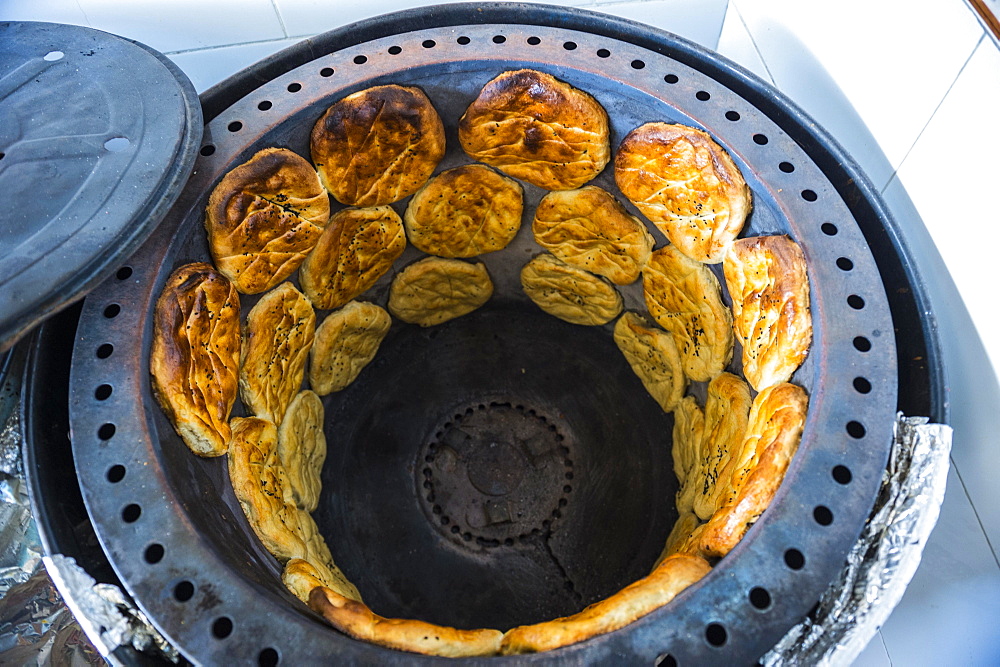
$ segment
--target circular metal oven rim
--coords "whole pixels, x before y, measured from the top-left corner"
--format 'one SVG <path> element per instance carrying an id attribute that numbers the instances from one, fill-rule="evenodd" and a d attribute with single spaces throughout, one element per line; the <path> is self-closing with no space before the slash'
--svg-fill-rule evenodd
<path id="1" fill-rule="evenodd" d="M 734 633 L 725 647 L 714 646 L 704 639 L 704 631 L 707 625 L 722 621 L 725 627 L 734 628 L 733 624 L 723 621 L 721 616 L 729 611 L 735 614 L 760 613 L 751 609 L 746 599 L 746 592 L 734 597 L 731 590 L 725 590 L 723 579 L 733 574 L 734 564 L 738 561 L 750 568 L 759 567 L 772 569 L 784 567 L 792 568 L 796 559 L 783 556 L 788 548 L 795 548 L 795 544 L 788 544 L 785 548 L 764 557 L 753 552 L 752 545 L 762 540 L 750 538 L 728 559 L 721 563 L 712 577 L 683 595 L 667 610 L 655 613 L 622 631 L 553 653 L 541 655 L 538 659 L 553 660 L 579 660 L 584 654 L 580 653 L 585 650 L 587 659 L 599 659 L 602 655 L 606 657 L 629 655 L 654 658 L 666 651 L 680 659 L 694 657 L 677 645 L 678 641 L 671 641 L 664 633 L 664 625 L 672 625 L 672 635 L 690 637 L 704 645 L 706 655 L 721 659 L 725 650 L 737 645 L 738 636 Z M 102 323 L 101 331 L 96 332 L 87 327 L 103 316 L 107 294 L 98 294 L 87 303 L 81 329 L 81 345 L 78 349 L 81 360 L 74 370 L 77 376 L 89 380 L 97 376 L 89 365 L 104 363 L 106 368 L 108 362 L 100 362 L 93 360 L 100 357 L 102 343 L 96 347 L 90 347 L 100 338 L 106 338 L 110 335 L 117 336 L 116 341 L 135 338 L 135 322 L 129 322 L 127 317 L 115 321 Z M 129 559 L 139 561 L 139 553 L 124 553 L 124 547 L 134 547 L 127 542 L 134 536 L 136 526 L 129 525 L 123 530 L 113 529 L 119 535 L 105 534 L 101 536 L 105 547 L 118 569 L 126 585 L 143 606 L 155 606 L 163 602 L 168 606 L 176 604 L 176 600 L 157 600 L 157 595 L 161 598 L 177 597 L 177 586 L 186 579 L 177 579 L 171 590 L 163 590 L 163 580 L 158 581 L 158 590 L 143 590 L 143 582 L 137 582 L 132 572 L 149 568 L 149 564 L 136 563 L 137 569 L 126 563 Z M 185 650 L 185 640 L 193 641 L 196 646 L 208 645 L 209 655 L 230 655 L 234 642 L 229 636 L 242 635 L 242 631 L 235 634 L 231 631 L 221 638 L 215 628 L 220 610 L 233 606 L 217 599 L 221 595 L 226 595 L 228 591 L 215 591 L 216 604 L 210 604 L 202 611 L 210 617 L 207 627 L 193 628 L 188 637 L 178 637 L 176 633 L 185 634 L 187 628 L 165 628 L 167 635 L 176 638 L 181 649 Z M 93 406 L 92 388 L 74 380 L 71 402 L 77 414 L 81 414 L 81 410 L 87 413 L 87 418 L 73 420 L 74 432 L 74 443 L 87 441 L 86 447 L 95 447 L 100 451 L 108 451 L 107 440 L 93 444 L 95 429 L 88 428 L 104 419 L 102 412 L 112 404 Z M 281 651 L 281 657 L 292 659 L 295 654 L 293 647 L 304 642 L 309 643 L 299 632 L 299 628 L 322 630 L 304 611 L 291 608 L 272 609 L 273 605 L 269 605 L 268 612 L 275 615 L 283 633 L 288 639 Z M 340 642 L 335 642 L 338 648 L 349 652 L 344 654 L 360 660 L 383 660 L 394 655 L 413 660 L 415 656 L 389 653 L 376 647 L 358 646 L 353 642 L 339 637 L 330 630 L 323 637 L 337 637 Z M 110 469 L 97 469 L 89 470 L 81 468 L 81 479 L 92 515 L 108 508 L 102 507 L 100 499 L 95 497 L 96 489 L 109 482 L 105 477 Z M 697 596 L 700 606 L 716 610 L 718 617 L 713 620 L 700 618 L 686 624 L 691 627 L 679 627 L 685 623 L 677 623 L 677 616 L 684 616 L 683 610 L 689 610 Z M 872 454 L 875 472 L 861 470 L 856 472 L 850 488 L 851 492 L 866 485 L 872 478 L 876 483 L 885 459 L 876 452 Z M 141 354 L 138 368 L 131 369 L 129 377 L 123 379 L 123 387 L 133 383 L 140 396 L 145 385 L 145 358 Z M 170 234 L 168 230 L 157 233 L 155 242 L 151 242 L 132 263 L 137 274 L 142 271 L 141 263 L 149 254 L 148 249 L 154 247 Z M 149 504 L 144 500 L 142 506 L 142 523 L 156 522 L 156 516 L 163 511 L 163 507 Z M 895 395 L 880 385 L 875 395 L 890 406 L 890 419 L 886 419 L 886 427 L 891 426 L 891 419 L 895 406 Z M 209 127 L 216 132 L 234 122 L 223 113 Z M 811 601 L 807 600 L 790 605 L 796 609 L 791 615 L 800 616 L 811 606 Z M 867 504 L 858 517 L 847 517 L 848 521 L 856 523 L 859 530 L 871 503 L 868 497 Z M 778 511 L 770 514 L 760 523 L 775 524 L 787 517 L 777 515 L 787 513 Z M 244 581 L 235 584 L 250 592 L 260 592 L 259 585 Z M 160 489 L 152 495 L 160 494 L 160 500 L 166 503 L 170 500 L 169 489 Z M 151 483 L 162 482 L 162 474 L 152 471 Z M 888 384 L 886 377 L 894 377 L 894 367 L 887 371 L 882 369 L 886 376 L 880 384 Z M 797 474 L 803 463 L 800 459 L 790 473 L 790 478 Z M 204 587 L 199 587 L 196 602 L 204 602 Z M 874 440 L 878 432 L 876 426 L 869 426 L 869 437 Z M 841 428 L 838 437 L 848 443 L 849 436 Z M 787 565 L 773 562 L 776 555 L 784 559 Z M 830 188 L 831 193 L 819 192 L 824 197 L 833 197 L 837 194 Z M 156 406 L 145 403 L 145 410 L 157 410 Z M 664 42 L 680 44 L 673 39 L 663 36 Z M 827 566 L 839 565 L 836 555 Z M 770 635 L 777 631 L 780 637 L 781 628 L 769 628 Z M 676 611 L 675 617 L 668 620 L 667 615 L 668 611 Z M 828 474 L 827 483 L 839 483 Z M 751 537 L 758 538 L 764 531 L 758 531 Z M 164 558 L 164 566 L 169 567 L 169 558 Z M 178 576 L 183 576 L 183 568 L 178 568 Z M 157 623 L 158 615 L 154 613 L 151 618 Z M 856 529 L 849 541 L 853 541 L 857 534 Z M 294 633 L 287 632 L 292 626 L 296 627 Z M 705 58 L 719 58 L 706 53 Z M 886 451 L 888 447 L 888 438 L 884 438 Z M 757 643 L 768 640 L 756 637 Z M 127 277 L 119 282 L 126 283 L 130 282 Z M 131 475 L 134 467 L 130 465 L 128 470 Z M 105 518 L 99 515 L 96 521 L 101 521 Z M 814 557 L 809 553 L 811 566 Z M 783 497 L 793 495 L 782 492 Z M 264 651 L 276 649 L 269 646 Z M 850 231 L 844 229 L 841 233 L 846 234 Z M 167 535 L 160 541 L 167 542 Z M 691 50 L 690 45 L 682 45 Z M 872 261 L 870 269 L 875 269 Z M 861 268 L 860 258 L 857 265 Z M 776 602 L 775 609 L 781 604 Z M 95 338 L 89 334 L 97 334 Z M 872 299 L 873 304 L 878 299 Z M 765 562 L 770 558 L 772 562 Z M 764 650 L 770 646 L 765 645 Z"/>

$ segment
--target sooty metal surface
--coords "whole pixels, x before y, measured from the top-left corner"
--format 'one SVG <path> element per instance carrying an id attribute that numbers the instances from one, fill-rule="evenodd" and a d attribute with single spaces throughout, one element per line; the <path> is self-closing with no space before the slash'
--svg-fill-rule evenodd
<path id="1" fill-rule="evenodd" d="M 208 193 L 224 172 L 264 146 L 281 145 L 307 156 L 311 125 L 331 102 L 365 86 L 389 82 L 422 86 L 445 121 L 450 149 L 439 170 L 468 161 L 457 147 L 456 121 L 484 83 L 505 69 L 527 66 L 543 69 L 594 95 L 610 113 L 614 146 L 634 127 L 651 119 L 681 122 L 704 127 L 732 154 L 753 191 L 754 207 L 745 235 L 788 233 L 802 245 L 809 267 L 815 335 L 809 358 L 793 379 L 810 393 L 810 411 L 801 447 L 771 508 L 711 574 L 667 606 L 619 631 L 543 655 L 517 657 L 516 662 L 574 663 L 607 660 L 654 663 L 667 655 L 680 663 L 754 660 L 811 608 L 840 565 L 869 511 L 886 458 L 896 404 L 896 351 L 889 308 L 876 265 L 851 210 L 871 190 L 843 184 L 838 166 L 850 160 L 783 97 L 715 55 L 673 36 L 620 20 L 562 8 L 514 5 L 455 5 L 399 14 L 338 33 L 367 35 L 365 41 L 325 42 L 305 60 L 301 48 L 288 52 L 300 65 L 279 73 L 225 108 L 209 123 L 196 171 L 162 227 L 129 263 L 129 279 L 110 282 L 86 301 L 81 317 L 71 374 L 70 423 L 78 477 L 95 530 L 118 576 L 153 622 L 193 661 L 303 664 L 328 659 L 366 663 L 433 661 L 351 640 L 326 627 L 280 585 L 278 564 L 253 537 L 228 485 L 224 459 L 201 460 L 187 451 L 151 398 L 147 368 L 153 304 L 168 274 L 176 265 L 209 257 L 200 221 Z M 574 363 L 598 362 L 604 374 L 621 361 L 611 348 L 610 328 L 572 328 L 572 338 L 603 337 L 602 343 L 565 362 L 546 359 L 523 370 L 550 378 L 557 394 L 534 393 L 518 380 L 516 351 L 568 345 L 570 335 L 542 330 L 526 344 L 515 344 L 519 320 L 561 324 L 542 317 L 520 292 L 516 275 L 536 248 L 526 224 L 509 249 L 482 257 L 496 286 L 494 299 L 477 313 L 426 331 L 395 323 L 378 357 L 346 393 L 326 400 L 330 448 L 318 521 L 336 559 L 377 611 L 444 620 L 455 601 L 481 611 L 535 589 L 538 602 L 554 597 L 553 608 L 531 607 L 540 617 L 573 600 L 579 606 L 644 573 L 672 521 L 672 477 L 654 468 L 669 455 L 669 428 L 641 430 L 654 408 L 629 399 L 582 401 L 591 392 L 620 393 L 628 380 L 573 379 Z M 429 479 L 435 494 L 428 513 L 423 467 L 446 419 L 510 400 L 534 410 L 568 440 L 574 477 L 564 510 L 530 540 L 479 544 L 467 513 L 488 490 L 499 491 L 521 467 L 493 480 L 478 469 L 491 444 L 469 446 L 464 475 Z M 433 523 L 438 483 L 447 479 L 457 507 L 466 508 L 460 543 Z M 620 409 L 628 431 L 611 458 L 581 424 Z M 623 495 L 602 486 L 606 470 L 619 475 L 631 459 L 636 470 Z M 501 626 L 538 619 L 525 609 L 511 608 L 488 624 Z M 642 310 L 641 290 L 634 285 L 622 290 L 627 308 Z M 430 566 L 420 544 L 453 560 Z M 389 276 L 365 297 L 385 303 Z M 770 595 L 765 610 L 751 604 L 751 589 Z M 542 193 L 528 186 L 526 221 Z M 477 335 L 505 348 L 471 349 Z M 594 182 L 615 193 L 613 178 L 607 171 Z M 451 333 L 457 343 L 423 354 Z M 454 624 L 469 628 L 470 615 L 460 614 Z M 412 366 L 412 384 L 396 387 Z M 400 267 L 420 256 L 409 248 Z M 619 534 L 634 542 L 619 548 Z M 493 567 L 503 557 L 517 564 Z M 454 362 L 451 377 L 440 368 Z"/>

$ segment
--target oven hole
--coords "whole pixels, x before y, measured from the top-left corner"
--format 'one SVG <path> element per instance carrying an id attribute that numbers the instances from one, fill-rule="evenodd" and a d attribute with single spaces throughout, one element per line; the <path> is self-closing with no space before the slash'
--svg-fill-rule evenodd
<path id="1" fill-rule="evenodd" d="M 867 352 L 871 350 L 872 346 L 871 341 L 867 338 L 862 336 L 854 337 L 853 344 L 856 349 L 861 352 Z"/>
<path id="2" fill-rule="evenodd" d="M 863 424 L 857 421 L 849 421 L 846 426 L 847 433 L 853 438 L 858 439 L 864 438 L 866 434 L 866 429 Z"/>
<path id="3" fill-rule="evenodd" d="M 320 75 L 325 78 L 329 77 L 333 75 L 335 71 L 332 67 L 325 67 L 320 70 Z"/>
<path id="4" fill-rule="evenodd" d="M 103 313 L 106 318 L 111 319 L 117 316 L 121 312 L 121 308 L 119 304 L 110 304 L 104 309 Z"/>
<path id="5" fill-rule="evenodd" d="M 276 649 L 269 647 L 261 651 L 258 656 L 258 663 L 259 667 L 277 667 L 280 661 L 280 657 Z"/>
<path id="6" fill-rule="evenodd" d="M 641 60 L 637 59 L 631 62 L 631 66 L 633 69 L 640 70 L 645 68 L 645 62 Z"/>
<path id="7" fill-rule="evenodd" d="M 677 659 L 673 656 L 668 653 L 659 656 L 654 663 L 654 667 L 677 667 L 678 663 Z"/>
<path id="8" fill-rule="evenodd" d="M 185 602 L 190 600 L 194 595 L 195 591 L 195 587 L 193 583 L 187 580 L 183 580 L 176 584 L 173 590 L 173 595 L 176 600 L 180 602 Z"/>
<path id="9" fill-rule="evenodd" d="M 563 47 L 566 50 L 574 50 L 578 47 L 576 43 L 571 41 L 566 41 L 568 42 L 564 42 Z"/>
<path id="10" fill-rule="evenodd" d="M 817 201 L 818 197 L 816 192 L 809 189 L 804 189 L 800 194 L 802 198 L 806 201 L 813 202 Z"/>
<path id="11" fill-rule="evenodd" d="M 109 468 L 106 474 L 107 480 L 111 483 L 118 483 L 126 476 L 126 469 L 123 465 L 115 464 Z"/>
<path id="12" fill-rule="evenodd" d="M 391 55 L 397 55 L 402 52 L 402 48 L 397 45 L 395 45 L 388 48 L 387 52 Z M 462 43 L 462 37 L 459 37 L 458 40 L 461 45 Z M 464 38 L 467 40 L 469 38 Z M 463 43 L 468 43 L 467 41 Z"/>
<path id="13" fill-rule="evenodd" d="M 602 49 L 597 50 L 596 55 L 601 58 L 606 58 L 610 57 L 611 53 L 608 49 L 606 49 L 602 48 Z"/>
<path id="14" fill-rule="evenodd" d="M 150 564 L 155 564 L 161 561 L 165 554 L 165 549 L 160 543 L 153 543 L 148 546 L 144 552 L 144 560 Z"/>
<path id="15" fill-rule="evenodd" d="M 532 37 L 528 37 L 526 41 L 528 44 L 533 46 L 538 45 L 541 43 L 541 39 L 539 37 L 535 36 L 530 36 Z"/>
<path id="16" fill-rule="evenodd" d="M 706 91 L 701 90 L 696 93 L 696 98 L 701 101 L 707 101 L 711 99 L 711 94 Z"/>
<path id="17" fill-rule="evenodd" d="M 849 484 L 852 480 L 852 474 L 849 468 L 843 465 L 837 465 L 832 469 L 831 473 L 834 480 L 840 484 L 845 485 Z"/>
<path id="18" fill-rule="evenodd" d="M 129 523 L 133 523 L 139 519 L 141 515 L 141 507 L 137 504 L 133 503 L 124 507 L 121 514 L 123 522 Z"/>
<path id="19" fill-rule="evenodd" d="M 734 110 L 726 111 L 725 117 L 730 121 L 735 122 L 740 120 L 741 116 L 738 112 Z"/>
<path id="20" fill-rule="evenodd" d="M 261 111 L 266 111 L 271 109 L 273 105 L 269 100 L 264 100 L 257 104 L 257 108 Z"/>
<path id="21" fill-rule="evenodd" d="M 759 134 L 754 134 L 752 138 L 755 143 L 759 145 L 766 145 L 769 141 L 767 136 L 763 134 L 757 133 Z"/>
<path id="22" fill-rule="evenodd" d="M 819 505 L 814 508 L 813 514 L 815 522 L 822 526 L 830 526 L 833 522 L 833 513 L 827 506 Z"/>
<path id="23" fill-rule="evenodd" d="M 858 295 L 853 295 L 853 294 L 847 297 L 847 302 L 850 307 L 856 310 L 862 310 L 865 306 L 865 302 L 863 298 Z"/>
<path id="24" fill-rule="evenodd" d="M 239 121 L 234 121 L 229 123 L 227 127 L 228 131 L 234 133 L 239 131 L 243 128 L 243 124 Z"/>
<path id="25" fill-rule="evenodd" d="M 434 40 L 428 39 L 429 40 L 424 40 L 422 43 L 423 48 L 427 48 L 428 49 L 433 48 L 436 46 L 436 42 Z"/>
<path id="26" fill-rule="evenodd" d="M 669 84 L 675 84 L 679 81 L 679 77 L 674 74 L 668 74 L 664 76 L 664 81 Z"/>
<path id="27" fill-rule="evenodd" d="M 867 394 L 871 392 L 872 388 L 870 381 L 863 377 L 856 377 L 853 381 L 853 386 L 857 392 L 863 394 Z"/>
<path id="28" fill-rule="evenodd" d="M 214 145 L 209 144 L 204 146 L 200 150 L 200 154 L 207 157 L 213 155 L 216 149 Z"/>
<path id="29" fill-rule="evenodd" d="M 114 435 L 116 431 L 115 425 L 111 423 L 105 423 L 99 427 L 98 432 L 98 436 L 101 440 L 106 441 L 111 439 Z"/>
<path id="30" fill-rule="evenodd" d="M 222 616 L 214 621 L 211 627 L 212 635 L 218 639 L 225 639 L 232 633 L 233 627 L 232 619 Z"/>
<path id="31" fill-rule="evenodd" d="M 108 384 L 103 384 L 98 386 L 95 390 L 95 399 L 102 401 L 106 400 L 113 394 L 113 387 Z"/>
<path id="32" fill-rule="evenodd" d="M 127 266 L 122 266 L 116 273 L 116 278 L 119 280 L 125 280 L 132 276 L 133 271 L 131 267 Z"/>
<path id="33" fill-rule="evenodd" d="M 837 267 L 844 271 L 851 271 L 854 265 L 852 260 L 845 257 L 841 257 L 836 260 Z"/>
<path id="34" fill-rule="evenodd" d="M 712 646 L 719 647 L 723 646 L 727 640 L 727 632 L 723 625 L 716 623 L 710 623 L 706 628 L 705 635 L 707 640 Z"/>
<path id="35" fill-rule="evenodd" d="M 795 171 L 795 166 L 791 163 L 786 161 L 782 161 L 784 162 L 779 163 L 779 170 L 785 173 L 791 173 Z"/>
<path id="36" fill-rule="evenodd" d="M 291 93 L 296 93 L 302 90 L 302 86 L 300 83 L 294 82 L 287 86 L 286 90 Z"/>
<path id="37" fill-rule="evenodd" d="M 493 43 L 498 44 L 502 44 L 506 42 L 506 37 L 502 35 L 495 35 L 492 39 Z"/>
<path id="38" fill-rule="evenodd" d="M 759 610 L 767 610 L 771 605 L 771 595 L 764 587 L 755 587 L 750 590 L 748 597 L 750 602 L 753 607 Z"/>
<path id="39" fill-rule="evenodd" d="M 821 231 L 825 234 L 829 236 L 833 236 L 837 234 L 838 230 L 837 226 L 832 223 L 827 222 L 821 225 Z"/>
<path id="40" fill-rule="evenodd" d="M 805 564 L 805 558 L 802 552 L 794 548 L 792 548 L 785 551 L 784 556 L 784 561 L 789 568 L 793 570 L 801 570 Z"/>
<path id="41" fill-rule="evenodd" d="M 353 62 L 358 65 L 360 65 L 365 64 L 368 60 L 366 56 L 362 55 L 358 55 L 353 58 Z"/>

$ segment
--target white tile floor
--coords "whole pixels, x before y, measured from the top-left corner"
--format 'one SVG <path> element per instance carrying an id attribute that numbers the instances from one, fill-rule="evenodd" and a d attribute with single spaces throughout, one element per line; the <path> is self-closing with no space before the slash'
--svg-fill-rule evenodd
<path id="1" fill-rule="evenodd" d="M 989 202 L 1000 173 L 993 156 L 1000 153 L 1000 52 L 965 3 L 955 0 L 915 4 L 904 0 L 702 0 L 648 0 L 635 2 L 550 0 L 550 4 L 585 7 L 668 29 L 727 56 L 788 94 L 844 145 L 881 191 L 903 230 L 927 282 L 944 349 L 955 438 L 948 489 L 939 524 L 928 543 L 923 561 L 899 606 L 855 665 L 923 664 L 1000 665 L 1000 491 L 1000 388 L 994 368 L 1000 367 L 1000 317 L 994 304 L 995 248 L 1000 247 L 1000 216 Z M 377 14 L 429 4 L 418 0 L 144 0 L 127 3 L 110 0 L 4 0 L 0 5 L 0 20 L 43 20 L 90 26 L 135 39 L 168 54 L 202 91 L 248 65 L 305 37 Z"/>

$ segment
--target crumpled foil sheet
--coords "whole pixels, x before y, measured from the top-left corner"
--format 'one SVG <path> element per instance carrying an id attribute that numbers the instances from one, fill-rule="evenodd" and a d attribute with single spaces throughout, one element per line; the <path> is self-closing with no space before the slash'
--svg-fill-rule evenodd
<path id="1" fill-rule="evenodd" d="M 952 427 L 929 423 L 928 418 L 897 415 L 894 442 L 875 505 L 859 539 L 849 554 L 845 568 L 822 596 L 816 609 L 803 621 L 792 628 L 761 661 L 767 667 L 790 665 L 848 665 L 861 653 L 898 603 L 918 566 L 924 546 L 937 520 L 944 497 L 952 439 Z"/>

